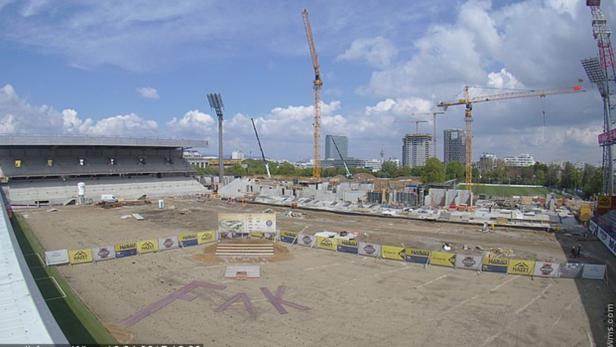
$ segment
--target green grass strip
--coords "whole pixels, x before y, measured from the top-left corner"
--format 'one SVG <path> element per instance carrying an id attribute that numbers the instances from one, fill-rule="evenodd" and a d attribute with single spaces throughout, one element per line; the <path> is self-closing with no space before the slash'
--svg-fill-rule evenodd
<path id="1" fill-rule="evenodd" d="M 22 216 L 16 214 L 12 222 L 16 237 L 41 293 L 46 300 L 49 308 L 69 342 L 73 344 L 117 344 L 116 340 L 78 297 L 57 269 L 53 267 L 43 267 L 37 255 L 44 257 L 44 249 Z M 53 282 L 49 277 L 53 277 L 66 295 L 64 298 Z"/>

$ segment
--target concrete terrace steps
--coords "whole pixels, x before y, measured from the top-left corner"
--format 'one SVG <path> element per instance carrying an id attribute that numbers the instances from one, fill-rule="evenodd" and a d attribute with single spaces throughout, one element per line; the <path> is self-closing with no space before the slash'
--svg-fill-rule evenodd
<path id="1" fill-rule="evenodd" d="M 274 256 L 274 247 L 273 243 L 218 243 L 215 252 L 216 256 L 234 256 L 238 257 L 255 256 Z"/>

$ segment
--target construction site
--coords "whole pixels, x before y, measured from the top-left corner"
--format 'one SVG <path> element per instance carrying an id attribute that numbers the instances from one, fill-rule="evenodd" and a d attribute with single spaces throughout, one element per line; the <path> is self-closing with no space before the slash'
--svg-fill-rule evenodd
<path id="1" fill-rule="evenodd" d="M 616 87 L 616 65 L 599 1 L 589 1 L 594 36 L 600 49 L 599 57 L 581 62 L 593 83 L 598 87 L 605 110 L 604 132 L 598 136 L 603 153 L 601 194 L 586 200 L 562 190 L 539 185 L 478 183 L 473 176 L 473 104 L 587 92 L 580 85 L 551 89 L 501 91 L 476 95 L 467 85 L 459 98 L 435 103 L 433 112 L 415 112 L 413 116 L 432 116 L 433 134 L 420 134 L 418 119 L 415 132 L 403 138 L 403 167 L 424 167 L 430 158 L 436 158 L 437 116 L 464 105 L 464 146 L 456 160 L 464 169 L 463 182 L 456 179 L 433 181 L 418 176 L 386 177 L 351 170 L 341 136 L 330 136 L 326 143 L 331 153 L 321 158 L 321 106 L 322 75 L 308 10 L 301 13 L 313 70 L 311 176 L 273 175 L 256 123 L 250 122 L 264 175 L 228 175 L 223 148 L 223 123 L 225 107 L 220 93 L 209 93 L 206 100 L 218 119 L 217 176 L 198 174 L 200 167 L 189 161 L 188 151 L 209 146 L 204 140 L 96 136 L 0 134 L 0 203 L 2 210 L 0 228 L 0 293 L 10 299 L 0 302 L 0 322 L 10 322 L 0 329 L 0 343 L 30 342 L 64 344 L 176 344 L 242 346 L 339 345 L 600 346 L 613 344 L 616 286 L 616 196 L 613 191 L 612 148 L 616 141 L 612 128 L 609 88 Z M 346 174 L 322 178 L 322 164 L 340 162 Z M 248 169 L 241 159 L 231 159 L 236 167 Z"/>

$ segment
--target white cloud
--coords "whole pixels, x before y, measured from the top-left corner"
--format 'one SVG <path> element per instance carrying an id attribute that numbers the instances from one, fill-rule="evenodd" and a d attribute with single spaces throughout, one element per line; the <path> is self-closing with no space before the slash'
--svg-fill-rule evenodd
<path id="1" fill-rule="evenodd" d="M 141 87 L 136 89 L 136 90 L 143 98 L 154 99 L 159 99 L 159 95 L 157 89 L 156 89 L 152 87 Z"/>
<path id="2" fill-rule="evenodd" d="M 193 110 L 186 112 L 182 118 L 173 117 L 171 121 L 167 122 L 167 125 L 171 131 L 180 134 L 187 134 L 196 135 L 201 137 L 205 135 L 209 136 L 211 132 L 215 131 L 216 122 L 212 116 L 197 110 Z"/>
<path id="3" fill-rule="evenodd" d="M 407 116 L 415 112 L 427 112 L 431 110 L 432 102 L 425 99 L 414 97 L 408 98 L 399 98 L 393 99 L 389 98 L 379 102 L 374 106 L 366 106 L 365 111 L 366 115 L 369 115 L 381 113 L 389 113 L 397 116 L 402 115 Z"/>
<path id="4" fill-rule="evenodd" d="M 488 78 L 487 85 L 494 88 L 502 88 L 515 89 L 524 88 L 524 85 L 520 82 L 509 72 L 504 68 L 497 72 L 492 72 L 488 74 Z"/>
<path id="5" fill-rule="evenodd" d="M 31 105 L 19 96 L 10 84 L 0 88 L 0 132 L 7 133 L 52 134 L 62 134 L 113 135 L 135 136 L 154 135 L 158 133 L 158 125 L 156 121 L 144 119 L 133 113 L 108 117 L 97 120 L 89 118 L 81 119 L 75 109 L 66 109 L 60 112 L 46 105 L 38 106 Z"/>
<path id="6" fill-rule="evenodd" d="M 340 61 L 347 61 L 365 59 L 370 64 L 377 67 L 384 67 L 389 66 L 398 53 L 396 48 L 391 41 L 378 35 L 377 37 L 364 39 L 357 39 L 353 41 L 351 45 L 346 51 L 339 55 L 335 58 Z"/>

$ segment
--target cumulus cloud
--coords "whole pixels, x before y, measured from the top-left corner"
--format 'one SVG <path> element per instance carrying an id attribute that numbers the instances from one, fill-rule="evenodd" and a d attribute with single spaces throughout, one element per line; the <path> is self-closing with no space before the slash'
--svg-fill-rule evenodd
<path id="1" fill-rule="evenodd" d="M 357 39 L 353 41 L 351 45 L 346 51 L 339 55 L 335 58 L 340 61 L 347 61 L 364 59 L 370 64 L 377 67 L 385 67 L 389 65 L 398 53 L 396 48 L 391 41 L 378 35 L 377 37 L 364 39 Z"/>
<path id="2" fill-rule="evenodd" d="M 0 88 L 0 133 L 56 134 L 109 135 L 139 136 L 158 134 L 158 125 L 156 121 L 144 119 L 133 113 L 108 117 L 96 120 L 89 118 L 81 119 L 75 109 L 66 109 L 58 111 L 48 105 L 34 106 L 19 96 L 10 84 Z"/>
<path id="3" fill-rule="evenodd" d="M 136 90 L 143 98 L 152 99 L 159 99 L 159 95 L 157 89 L 150 87 L 141 87 L 136 89 Z"/>
<path id="4" fill-rule="evenodd" d="M 215 130 L 216 121 L 214 119 L 211 115 L 204 113 L 198 110 L 192 110 L 185 113 L 181 118 L 173 117 L 171 121 L 167 122 L 168 128 L 173 132 L 180 134 L 190 134 L 199 136 L 208 135 Z"/>
<path id="5" fill-rule="evenodd" d="M 520 82 L 509 72 L 504 68 L 497 72 L 489 72 L 488 77 L 487 86 L 495 88 L 500 88 L 515 89 L 524 88 L 524 85 Z"/>

